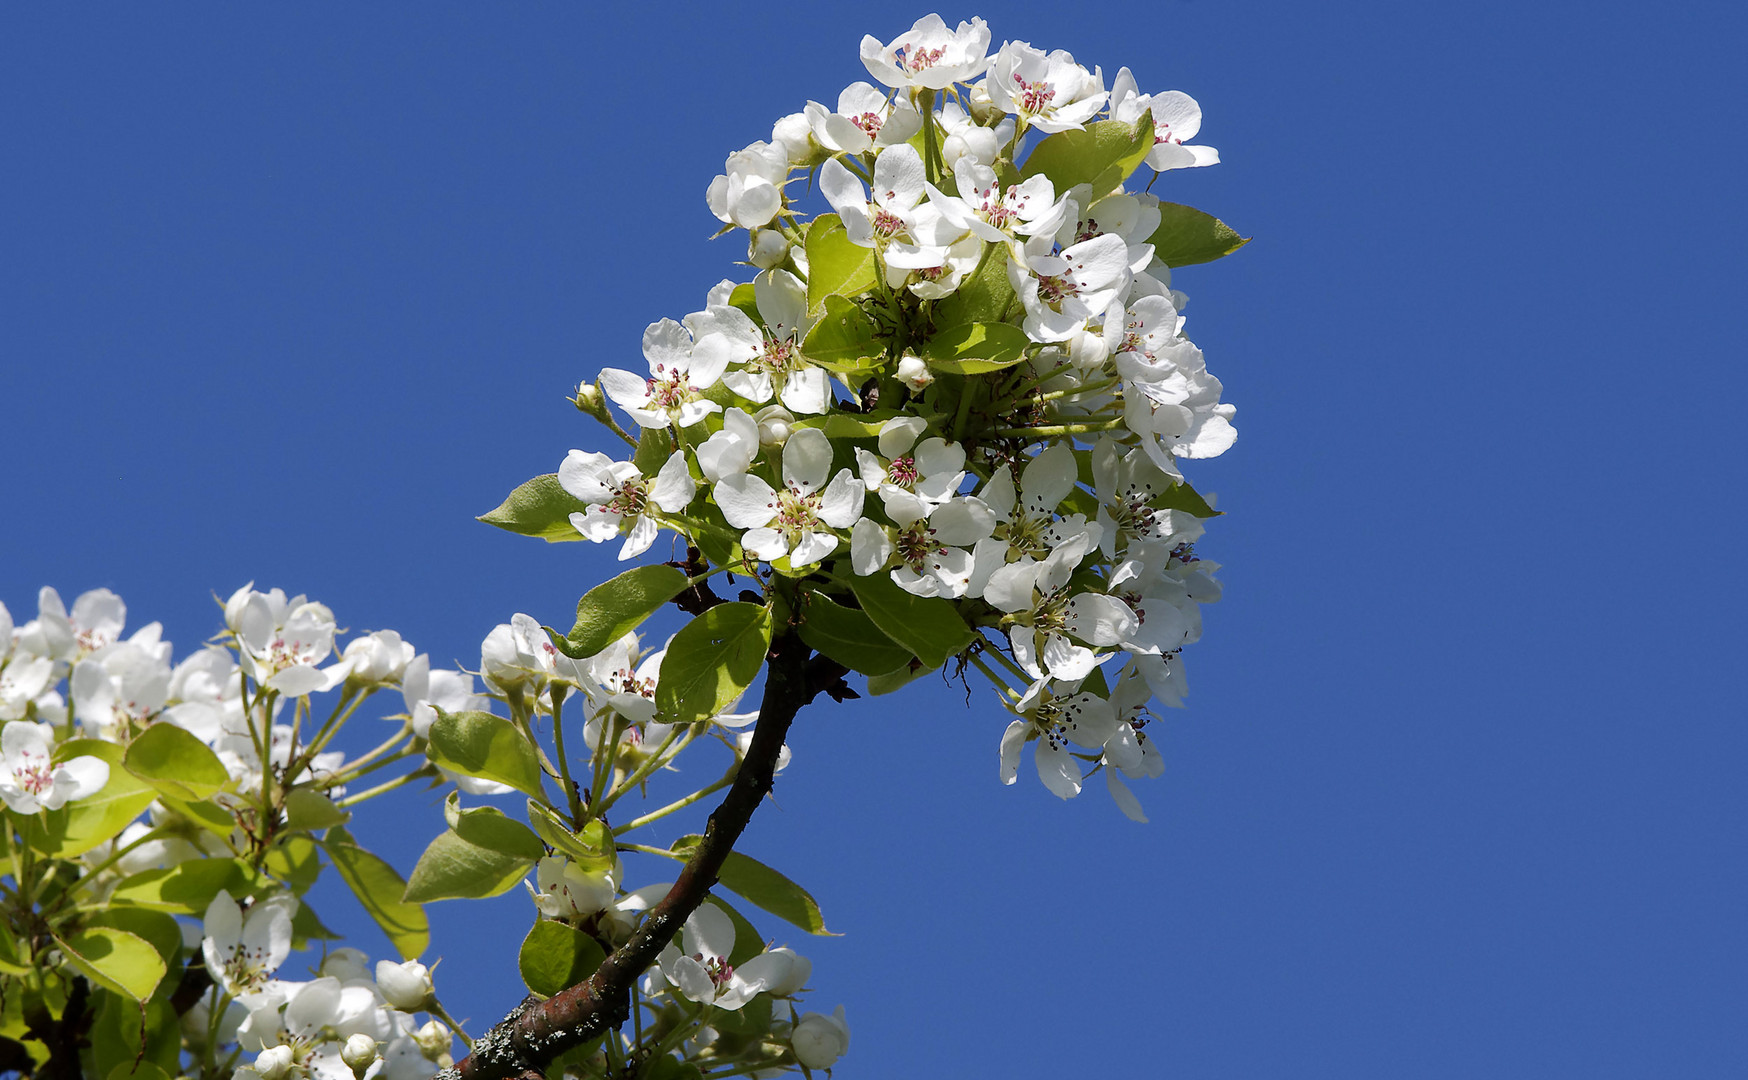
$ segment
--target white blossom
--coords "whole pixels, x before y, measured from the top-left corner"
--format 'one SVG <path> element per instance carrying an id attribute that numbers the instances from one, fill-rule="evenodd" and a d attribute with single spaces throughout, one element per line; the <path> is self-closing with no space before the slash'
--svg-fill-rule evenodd
<path id="1" fill-rule="evenodd" d="M 1190 95 L 1175 90 L 1153 95 L 1140 95 L 1130 68 L 1122 67 L 1113 80 L 1110 97 L 1112 119 L 1135 123 L 1143 112 L 1151 111 L 1155 132 L 1154 145 L 1145 160 L 1147 165 L 1156 171 L 1212 165 L 1219 162 L 1218 151 L 1211 147 L 1184 144 L 1198 133 L 1201 122 L 1201 108 Z"/>
<path id="2" fill-rule="evenodd" d="M 844 468 L 826 485 L 833 453 L 829 439 L 816 428 L 794 431 L 782 451 L 783 488 L 780 492 L 756 474 L 725 475 L 713 492 L 729 524 L 745 531 L 742 547 L 756 558 L 772 561 L 788 556 L 792 568 L 809 566 L 831 554 L 840 542 L 829 530 L 850 528 L 861 515 L 864 489 Z"/>
<path id="3" fill-rule="evenodd" d="M 698 353 L 689 328 L 668 318 L 649 325 L 643 336 L 643 351 L 651 373 L 645 378 L 617 368 L 603 368 L 599 377 L 603 391 L 643 428 L 690 427 L 721 407 L 703 395 L 721 379 L 724 364 L 710 353 Z"/>
<path id="4" fill-rule="evenodd" d="M 1107 95 L 1099 68 L 1090 73 L 1062 49 L 1047 54 L 1023 42 L 1006 42 L 991 60 L 985 87 L 992 105 L 1018 117 L 1023 123 L 1049 133 L 1081 128 L 1104 107 Z"/>
<path id="5" fill-rule="evenodd" d="M 622 534 L 625 538 L 618 557 L 621 562 L 641 554 L 653 544 L 660 525 L 651 508 L 672 515 L 683 511 L 695 495 L 696 485 L 688 470 L 684 451 L 674 451 L 653 479 L 645 477 L 634 463 L 615 461 L 604 454 L 571 450 L 558 471 L 559 484 L 569 493 L 589 505 L 586 510 L 568 515 L 573 528 L 593 542 L 604 542 Z"/>
<path id="6" fill-rule="evenodd" d="M 938 14 L 930 14 L 921 18 L 905 33 L 884 45 L 871 35 L 864 36 L 860 48 L 861 57 L 869 72 L 880 82 L 892 88 L 912 87 L 930 90 L 941 90 L 957 82 L 967 83 L 981 75 L 990 62 L 987 53 L 991 38 L 989 29 L 980 17 L 960 24 L 950 31 Z"/>
<path id="7" fill-rule="evenodd" d="M 40 810 L 57 810 L 68 802 L 94 795 L 108 783 L 110 770 L 108 763 L 96 756 L 77 756 L 56 765 L 52 760 L 53 743 L 45 726 L 24 721 L 10 721 L 0 731 L 0 797 L 9 809 L 22 814 L 33 814 Z"/>

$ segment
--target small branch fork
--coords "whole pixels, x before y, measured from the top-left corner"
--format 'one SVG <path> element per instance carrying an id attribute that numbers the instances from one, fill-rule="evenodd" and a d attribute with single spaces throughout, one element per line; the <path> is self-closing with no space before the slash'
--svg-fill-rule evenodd
<path id="1" fill-rule="evenodd" d="M 710 816 L 702 840 L 666 896 L 651 909 L 633 937 L 613 952 L 590 978 L 546 1000 L 526 999 L 473 1044 L 471 1055 L 437 1076 L 436 1080 L 543 1080 L 543 1068 L 563 1053 L 625 1023 L 631 1014 L 630 990 L 707 895 L 730 851 L 772 785 L 776 761 L 794 716 L 817 695 L 838 684 L 847 670 L 822 656 L 814 656 L 793 632 L 784 627 L 774 639 L 766 668 L 766 683 L 753 739 L 725 799 Z"/>

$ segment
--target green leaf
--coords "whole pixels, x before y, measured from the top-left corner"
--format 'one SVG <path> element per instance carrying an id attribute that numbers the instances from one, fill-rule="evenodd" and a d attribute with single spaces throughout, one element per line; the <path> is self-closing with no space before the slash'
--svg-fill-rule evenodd
<path id="1" fill-rule="evenodd" d="M 824 297 L 824 312 L 808 333 L 801 346 L 801 352 L 808 360 L 840 374 L 876 370 L 880 365 L 879 355 L 885 347 L 877 338 L 875 325 L 860 307 L 839 295 L 833 294 Z"/>
<path id="2" fill-rule="evenodd" d="M 524 733 L 510 721 L 484 712 L 468 711 L 449 713 L 438 709 L 438 717 L 429 730 L 428 757 L 437 765 L 469 776 L 502 782 L 531 795 L 542 796 L 539 759 L 534 747 Z"/>
<path id="3" fill-rule="evenodd" d="M 744 282 L 736 285 L 731 291 L 729 299 L 729 305 L 740 310 L 758 325 L 763 327 L 763 320 L 757 307 L 755 286 L 750 282 Z"/>
<path id="4" fill-rule="evenodd" d="M 565 923 L 543 919 L 535 923 L 522 944 L 519 955 L 519 969 L 525 984 L 530 991 L 543 997 L 550 997 L 586 979 L 596 971 L 605 958 L 603 947 L 589 936 Z"/>
<path id="5" fill-rule="evenodd" d="M 125 769 L 166 796 L 193 802 L 204 801 L 223 788 L 230 779 L 228 771 L 210 747 L 193 734 L 171 722 L 161 721 L 149 726 L 129 744 L 123 759 Z"/>
<path id="6" fill-rule="evenodd" d="M 567 636 L 561 637 L 548 630 L 554 646 L 572 659 L 587 659 L 600 653 L 637 626 L 686 588 L 687 575 L 670 565 L 651 565 L 632 568 L 589 590 L 578 602 L 575 624 Z"/>
<path id="7" fill-rule="evenodd" d="M 257 878 L 249 867 L 235 858 L 205 858 L 185 861 L 172 867 L 149 870 L 124 878 L 111 895 L 112 903 L 128 904 L 181 914 L 201 915 L 221 889 L 236 897 L 247 895 L 255 888 Z"/>
<path id="8" fill-rule="evenodd" d="M 263 861 L 267 871 L 291 887 L 294 893 L 301 895 L 313 885 L 320 874 L 321 866 L 318 843 L 306 834 L 292 834 L 284 838 L 267 853 Z"/>
<path id="9" fill-rule="evenodd" d="M 129 1060 L 117 1064 L 108 1074 L 108 1080 L 170 1080 L 169 1074 L 159 1065 L 151 1061 L 141 1061 L 136 1068 L 130 1056 Z"/>
<path id="10" fill-rule="evenodd" d="M 148 1000 L 167 971 L 166 963 L 151 943 L 132 933 L 109 927 L 91 927 L 63 937 L 57 935 L 56 939 L 71 965 L 97 985 L 136 1001 Z"/>
<path id="11" fill-rule="evenodd" d="M 771 635 L 770 611 L 761 605 L 735 601 L 708 608 L 681 629 L 670 642 L 660 668 L 655 701 L 664 723 L 686 723 L 715 716 L 735 701 L 753 681 L 763 666 Z"/>
<path id="12" fill-rule="evenodd" d="M 1250 242 L 1250 238 L 1241 236 L 1223 222 L 1199 210 L 1179 204 L 1160 202 L 1161 223 L 1150 239 L 1158 258 L 1168 266 L 1173 268 L 1209 262 L 1230 254 Z"/>
<path id="13" fill-rule="evenodd" d="M 503 853 L 471 842 L 453 830 L 447 830 L 434 839 L 419 859 L 405 888 L 403 899 L 412 904 L 454 898 L 481 898 L 499 895 L 513 887 L 527 875 L 535 858 Z"/>
<path id="14" fill-rule="evenodd" d="M 666 428 L 641 428 L 638 443 L 633 453 L 632 462 L 645 476 L 653 477 L 674 453 L 675 449 L 673 437 Z"/>
<path id="15" fill-rule="evenodd" d="M 165 912 L 141 908 L 113 906 L 88 917 L 85 928 L 105 927 L 129 933 L 151 944 L 167 967 L 175 963 L 182 946 L 181 931 L 173 916 Z"/>
<path id="16" fill-rule="evenodd" d="M 950 601 L 939 597 L 918 597 L 901 588 L 885 573 L 865 577 L 852 577 L 850 584 L 862 608 L 879 628 L 892 640 L 909 649 L 928 667 L 937 668 L 970 645 L 974 636 Z"/>
<path id="17" fill-rule="evenodd" d="M 427 917 L 419 904 L 402 899 L 407 885 L 393 867 L 376 855 L 356 845 L 345 829 L 333 828 L 325 835 L 324 846 L 341 877 L 395 946 L 403 960 L 412 960 L 425 950 L 429 940 Z"/>
<path id="18" fill-rule="evenodd" d="M 895 691 L 923 676 L 939 669 L 918 663 L 915 667 L 906 665 L 887 673 L 869 676 L 867 684 L 871 696 L 881 696 Z"/>
<path id="19" fill-rule="evenodd" d="M 975 323 L 1001 323 L 1016 297 L 1007 274 L 1008 253 L 1005 244 L 992 244 L 987 247 L 978 268 L 962 282 L 960 288 L 934 305 L 934 320 L 936 325 L 948 327 Z"/>
<path id="20" fill-rule="evenodd" d="M 57 763 L 81 756 L 96 756 L 110 766 L 109 780 L 98 793 L 67 804 L 58 810 L 14 817 L 30 848 L 42 854 L 59 858 L 75 857 L 115 837 L 157 798 L 157 791 L 126 771 L 122 764 L 125 747 L 97 739 L 74 739 L 57 746 L 54 759 Z"/>
<path id="21" fill-rule="evenodd" d="M 808 602 L 803 609 L 805 620 L 799 628 L 799 634 L 805 644 L 846 667 L 866 675 L 884 674 L 909 662 L 911 653 L 888 638 L 863 611 L 842 606 L 817 591 L 808 590 Z"/>
<path id="22" fill-rule="evenodd" d="M 829 935 L 817 903 L 807 891 L 782 874 L 757 860 L 738 852 L 730 851 L 718 875 L 720 884 L 762 909 L 816 935 Z M 689 859 L 702 839 L 700 835 L 687 835 L 675 841 L 669 849 L 682 859 Z"/>
<path id="23" fill-rule="evenodd" d="M 469 843 L 504 854 L 536 861 L 547 854 L 546 847 L 529 827 L 507 816 L 495 807 L 483 806 L 463 809 L 459 806 L 459 793 L 451 792 L 445 802 L 445 815 L 450 828 Z"/>
<path id="24" fill-rule="evenodd" d="M 1069 130 L 1050 135 L 1036 145 L 1021 171 L 1022 178 L 1029 178 L 1041 173 L 1049 177 L 1059 199 L 1077 184 L 1090 183 L 1094 201 L 1111 192 L 1139 166 L 1153 147 L 1155 130 L 1150 111 L 1145 113 L 1134 123 L 1112 120 L 1094 122 L 1083 129 Z"/>
<path id="25" fill-rule="evenodd" d="M 949 327 L 938 332 L 921 347 L 919 354 L 931 367 L 961 374 L 978 374 L 1005 369 L 1021 361 L 1030 342 L 1022 327 L 998 323 L 970 323 Z"/>
<path id="26" fill-rule="evenodd" d="M 541 840 L 557 852 L 568 857 L 586 870 L 597 871 L 610 867 L 616 859 L 611 834 L 598 818 L 586 823 L 580 836 L 571 830 L 555 811 L 531 798 L 527 804 L 530 825 Z"/>
<path id="27" fill-rule="evenodd" d="M 1186 482 L 1180 482 L 1175 484 L 1155 501 L 1155 505 L 1164 508 L 1183 510 L 1199 518 L 1211 518 L 1222 514 L 1206 502 L 1204 498 Z"/>
<path id="28" fill-rule="evenodd" d="M 284 800 L 288 824 L 291 828 L 318 831 L 344 824 L 351 815 L 337 806 L 334 801 L 320 790 L 311 786 L 299 786 L 287 792 Z"/>
<path id="29" fill-rule="evenodd" d="M 293 950 L 307 949 L 310 940 L 339 940 L 341 936 L 324 925 L 306 899 L 300 898 L 297 909 L 292 918 Z"/>
<path id="30" fill-rule="evenodd" d="M 874 250 L 851 243 L 837 214 L 824 214 L 814 219 L 807 230 L 805 248 L 808 264 L 808 304 L 811 312 L 823 310 L 826 296 L 855 297 L 876 284 Z"/>
<path id="31" fill-rule="evenodd" d="M 520 535 L 542 538 L 549 542 L 579 541 L 584 537 L 570 523 L 569 514 L 585 510 L 586 505 L 560 487 L 556 474 L 546 474 L 534 478 L 516 488 L 498 507 L 476 519 L 483 522 Z"/>

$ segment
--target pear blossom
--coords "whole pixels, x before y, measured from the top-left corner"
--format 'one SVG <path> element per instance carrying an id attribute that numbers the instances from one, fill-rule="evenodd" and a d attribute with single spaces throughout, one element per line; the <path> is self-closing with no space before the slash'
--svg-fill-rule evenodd
<path id="1" fill-rule="evenodd" d="M 938 118 L 945 135 L 941 148 L 942 159 L 947 168 L 956 174 L 961 162 L 985 166 L 992 165 L 1000 155 L 1002 148 L 1013 139 L 1016 121 L 1010 117 L 1003 117 L 993 128 L 979 124 L 958 102 L 949 100 L 943 103 Z"/>
<path id="2" fill-rule="evenodd" d="M 999 609 L 1017 617 L 1008 632 L 1015 661 L 1036 679 L 1047 671 L 1055 678 L 1072 681 L 1087 677 L 1100 660 L 1094 649 L 1119 645 L 1137 630 L 1138 617 L 1122 600 L 1101 593 L 1069 591 L 1069 579 L 1093 543 L 1091 533 L 1085 533 L 1055 547 L 1042 562 L 1028 556 L 996 569 L 983 589 L 983 598 Z"/>
<path id="3" fill-rule="evenodd" d="M 798 1062 L 808 1069 L 829 1069 L 848 1049 L 850 1038 L 844 1007 L 840 1004 L 831 1016 L 810 1012 L 801 1014 L 790 1033 L 790 1044 Z"/>
<path id="4" fill-rule="evenodd" d="M 992 105 L 1019 118 L 1022 124 L 1050 133 L 1083 128 L 1105 105 L 1107 93 L 1098 67 L 1090 73 L 1067 52 L 1059 49 L 1047 54 L 1023 42 L 1006 42 L 991 60 L 985 87 Z"/>
<path id="5" fill-rule="evenodd" d="M 57 810 L 68 802 L 94 795 L 108 783 L 110 770 L 108 763 L 96 756 L 77 756 L 58 764 L 52 763 L 52 743 L 50 733 L 44 726 L 24 721 L 10 721 L 0 731 L 0 797 L 9 809 L 22 814 L 33 814 L 40 810 Z"/>
<path id="6" fill-rule="evenodd" d="M 927 185 L 927 192 L 934 207 L 949 221 L 990 242 L 1006 242 L 1014 237 L 1028 237 L 1056 233 L 1067 218 L 1071 203 L 1057 199 L 1050 178 L 1041 173 L 1016 184 L 1002 185 L 993 169 L 983 163 L 963 159 L 953 168 L 958 196 L 947 196 L 932 185 Z"/>
<path id="7" fill-rule="evenodd" d="M 864 65 L 877 80 L 889 87 L 940 90 L 957 83 L 968 83 L 982 75 L 989 63 L 987 52 L 992 37 L 983 19 L 975 17 L 950 31 L 938 14 L 929 14 L 917 20 L 908 31 L 884 45 L 870 34 L 861 39 L 860 52 Z"/>
<path id="8" fill-rule="evenodd" d="M 273 975 L 289 956 L 291 943 L 291 920 L 297 906 L 296 898 L 282 892 L 253 903 L 245 920 L 242 908 L 225 889 L 220 889 L 205 911 L 202 951 L 207 971 L 226 993 L 241 999 L 273 989 L 275 982 Z"/>
<path id="9" fill-rule="evenodd" d="M 879 493 L 890 512 L 895 500 L 904 503 L 919 501 L 926 506 L 938 506 L 956 493 L 965 475 L 966 453 L 960 444 L 935 437 L 917 441 L 928 425 L 922 417 L 902 416 L 883 422 L 877 437 L 878 455 L 864 448 L 855 448 L 861 480 L 869 493 Z"/>
<path id="10" fill-rule="evenodd" d="M 886 502 L 887 512 L 896 525 L 896 536 L 889 541 L 871 534 L 869 529 L 879 530 L 870 519 L 862 519 L 852 532 L 852 565 L 857 573 L 865 575 L 882 569 L 894 552 L 900 565 L 891 571 L 892 581 L 917 596 L 962 597 L 966 593 L 976 563 L 971 548 L 991 535 L 997 518 L 978 498 L 960 495 L 932 505 L 903 491 Z"/>
<path id="11" fill-rule="evenodd" d="M 1119 192 L 1097 197 L 1091 192 L 1089 183 L 1072 188 L 1066 205 L 1086 208 L 1077 214 L 1065 213 L 1055 235 L 1057 246 L 1064 249 L 1099 236 L 1112 235 L 1120 237 L 1125 245 L 1128 268 L 1132 275 L 1145 272 L 1154 261 L 1154 250 L 1151 240 L 1161 221 L 1160 201 L 1151 194 L 1136 195 Z"/>
<path id="12" fill-rule="evenodd" d="M 772 561 L 788 556 L 791 566 L 798 569 L 816 563 L 836 550 L 839 541 L 829 530 L 850 528 L 861 515 L 864 488 L 845 468 L 827 483 L 832 457 L 832 447 L 824 433 L 811 427 L 794 432 L 782 450 L 783 489 L 775 490 L 761 477 L 748 473 L 725 476 L 714 488 L 715 497 L 730 525 L 745 531 L 741 546 L 756 558 Z"/>
<path id="13" fill-rule="evenodd" d="M 721 408 L 703 394 L 720 381 L 725 363 L 713 354 L 697 352 L 689 328 L 668 318 L 649 325 L 643 336 L 643 351 L 651 373 L 646 379 L 618 368 L 603 368 L 598 379 L 604 392 L 643 428 L 690 427 Z"/>
<path id="14" fill-rule="evenodd" d="M 935 377 L 922 359 L 914 354 L 906 353 L 900 360 L 893 376 L 914 393 L 919 393 L 934 383 Z"/>
<path id="15" fill-rule="evenodd" d="M 940 267 L 946 258 L 945 248 L 927 243 L 936 238 L 931 224 L 941 213 L 924 202 L 927 191 L 926 173 L 919 153 L 906 143 L 885 150 L 875 162 L 871 196 L 859 180 L 835 158 L 821 168 L 819 179 L 821 192 L 839 215 L 850 242 L 875 249 L 887 267 L 908 270 Z"/>
<path id="16" fill-rule="evenodd" d="M 1154 145 L 1144 162 L 1155 171 L 1212 165 L 1219 162 L 1218 151 L 1211 147 L 1184 144 L 1198 133 L 1201 122 L 1201 108 L 1190 95 L 1177 91 L 1151 95 L 1140 94 L 1130 68 L 1122 67 L 1114 78 L 1110 95 L 1112 119 L 1135 123 L 1144 112 L 1150 112 L 1155 131 Z"/>
<path id="17" fill-rule="evenodd" d="M 1120 235 L 1104 234 L 1057 251 L 1049 236 L 1040 236 L 1013 246 L 1007 268 L 1010 283 L 1025 308 L 1024 330 L 1032 340 L 1042 342 L 1065 341 L 1084 328 L 1089 320 L 1100 316 L 1129 287 L 1131 276 L 1128 247 Z"/>
<path id="18" fill-rule="evenodd" d="M 808 116 L 803 112 L 795 112 L 780 118 L 773 124 L 770 145 L 782 151 L 789 165 L 796 166 L 810 164 L 822 150 L 818 143 L 814 140 Z"/>
<path id="19" fill-rule="evenodd" d="M 556 678 L 580 685 L 584 677 L 579 663 L 560 653 L 551 643 L 537 621 L 525 613 L 516 613 L 509 624 L 500 624 L 488 633 L 481 646 L 481 672 L 491 688 L 506 693 L 528 687 L 537 692 L 551 679 Z"/>
<path id="20" fill-rule="evenodd" d="M 588 871 L 569 859 L 555 855 L 541 858 L 536 865 L 537 887 L 524 883 L 541 914 L 547 918 L 579 924 L 614 906 L 624 869 L 617 864 L 602 871 Z"/>
<path id="21" fill-rule="evenodd" d="M 414 647 L 393 630 L 384 630 L 361 636 L 347 643 L 342 653 L 342 661 L 348 665 L 348 678 L 356 682 L 370 684 L 392 683 L 400 680 L 409 664 L 417 655 Z"/>
<path id="22" fill-rule="evenodd" d="M 24 718 L 32 702 L 49 688 L 54 677 L 55 662 L 48 657 L 19 654 L 15 656 L 0 669 L 0 721 L 20 720 Z"/>
<path id="23" fill-rule="evenodd" d="M 626 536 L 618 556 L 621 562 L 641 554 L 652 545 L 660 527 L 650 508 L 669 514 L 678 514 L 690 503 L 696 491 L 683 451 L 674 451 L 653 479 L 646 478 L 634 463 L 615 461 L 604 454 L 571 450 L 559 468 L 559 485 L 589 506 L 586 510 L 568 515 L 574 529 L 597 544 L 622 534 Z"/>
<path id="24" fill-rule="evenodd" d="M 429 968 L 415 960 L 398 963 L 383 959 L 376 964 L 375 981 L 384 1001 L 393 1008 L 409 1012 L 420 1010 L 427 1005 L 434 993 Z"/>
<path id="25" fill-rule="evenodd" d="M 699 362 L 708 362 L 714 370 L 724 370 L 721 381 L 738 395 L 756 403 L 768 402 L 774 393 L 785 407 L 797 413 L 816 414 L 826 412 L 832 400 L 828 373 L 807 359 L 800 347 L 815 319 L 809 315 L 805 285 L 792 273 L 780 269 L 763 271 L 753 282 L 756 307 L 763 323 L 762 327 L 737 307 L 713 304 L 698 323 L 699 339 L 693 353 Z"/>
<path id="26" fill-rule="evenodd" d="M 707 190 L 707 201 L 712 213 L 726 224 L 750 229 L 762 227 L 770 223 L 783 208 L 782 186 L 787 178 L 790 162 L 790 149 L 765 142 L 756 142 L 731 155 L 725 163 L 725 173 L 714 178 Z"/>
<path id="27" fill-rule="evenodd" d="M 1035 766 L 1046 788 L 1064 800 L 1080 793 L 1083 777 L 1069 744 L 1102 751 L 1106 741 L 1115 733 L 1116 721 L 1108 701 L 1089 692 L 1072 692 L 1072 682 L 1066 692 L 1058 693 L 1049 677 L 1035 680 L 1020 699 L 1009 708 L 1020 717 L 1009 724 L 1000 741 L 1000 773 L 1003 784 L 1015 784 L 1019 759 L 1026 743 L 1036 741 Z"/>
<path id="28" fill-rule="evenodd" d="M 738 407 L 731 407 L 724 413 L 723 426 L 696 449 L 695 455 L 704 477 L 714 484 L 725 476 L 746 472 L 758 458 L 762 445 L 759 422 Z"/>
<path id="29" fill-rule="evenodd" d="M 689 915 L 682 928 L 682 948 L 669 944 L 657 958 L 661 974 L 687 999 L 735 1012 L 772 984 L 789 985 L 794 956 L 762 953 L 737 968 L 728 961 L 736 940 L 735 925 L 722 910 L 706 902 Z"/>
<path id="30" fill-rule="evenodd" d="M 1058 521 L 1055 510 L 1076 486 L 1077 468 L 1072 448 L 1058 441 L 1026 464 L 1017 489 L 1009 466 L 1003 464 L 976 494 L 998 519 L 991 537 L 976 544 L 977 564 L 968 596 L 979 597 L 996 568 L 1023 558 L 1043 559 L 1059 546 L 1083 533 L 1094 534 L 1098 527 L 1077 514 Z"/>
<path id="31" fill-rule="evenodd" d="M 808 101 L 805 113 L 811 133 L 818 143 L 834 153 L 862 154 L 873 148 L 903 144 L 921 129 L 922 117 L 908 102 L 896 103 L 889 101 L 885 93 L 864 82 L 855 82 L 841 92 L 835 112 L 816 102 Z"/>
<path id="32" fill-rule="evenodd" d="M 298 596 L 288 600 L 279 589 L 263 595 L 246 586 L 227 603 L 227 616 L 236 603 L 236 619 L 232 627 L 242 648 L 241 658 L 245 672 L 255 681 L 290 698 L 332 688 L 344 678 L 346 671 L 344 664 L 320 670 L 317 666 L 331 654 L 336 626 L 332 612 L 324 605 Z"/>

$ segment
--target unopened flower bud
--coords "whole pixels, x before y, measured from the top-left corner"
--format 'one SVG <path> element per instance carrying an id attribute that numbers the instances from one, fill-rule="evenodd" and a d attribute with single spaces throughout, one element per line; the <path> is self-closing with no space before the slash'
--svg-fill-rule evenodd
<path id="1" fill-rule="evenodd" d="M 426 1006 L 433 992 L 432 980 L 426 966 L 416 961 L 400 963 L 384 960 L 377 963 L 375 972 L 377 985 L 386 1003 L 396 1009 L 407 1012 L 419 1010 Z"/>
<path id="2" fill-rule="evenodd" d="M 359 1080 L 363 1080 L 365 1074 L 378 1058 L 378 1045 L 375 1039 L 366 1034 L 358 1033 L 348 1038 L 341 1051 L 341 1059 Z"/>
<path id="3" fill-rule="evenodd" d="M 980 125 L 990 125 L 999 121 L 1006 114 L 1003 109 L 992 102 L 986 82 L 981 80 L 969 88 L 965 98 L 970 116 Z"/>
<path id="4" fill-rule="evenodd" d="M 767 448 L 783 446 L 789 437 L 795 417 L 786 409 L 780 405 L 771 405 L 759 411 L 754 418 L 758 425 L 761 446 Z"/>
<path id="5" fill-rule="evenodd" d="M 789 164 L 798 165 L 810 163 L 815 153 L 822 149 L 813 138 L 810 125 L 804 113 L 796 112 L 780 118 L 775 124 L 772 131 L 771 144 L 782 149 Z"/>
<path id="6" fill-rule="evenodd" d="M 754 231 L 749 237 L 748 262 L 766 270 L 774 269 L 782 264 L 787 257 L 790 245 L 788 240 L 779 230 L 766 228 Z"/>
<path id="7" fill-rule="evenodd" d="M 791 1045 L 800 1064 L 811 1069 L 830 1068 L 847 1050 L 850 1038 L 843 1007 L 839 1006 L 831 1017 L 816 1013 L 804 1013 L 796 1023 L 791 1034 Z"/>
<path id="8" fill-rule="evenodd" d="M 913 354 L 906 353 L 900 360 L 896 370 L 895 377 L 913 392 L 920 392 L 934 382 L 934 377 L 923 360 Z"/>
<path id="9" fill-rule="evenodd" d="M 356 979 L 366 979 L 370 977 L 367 955 L 354 947 L 339 947 L 329 952 L 322 962 L 320 970 L 321 975 L 337 978 L 344 983 Z"/>
<path id="10" fill-rule="evenodd" d="M 593 416 L 602 417 L 606 415 L 603 395 L 598 386 L 592 383 L 583 383 L 578 386 L 573 402 L 580 411 Z"/>
<path id="11" fill-rule="evenodd" d="M 449 1028 L 441 1022 L 433 1019 L 428 1021 L 412 1033 L 412 1037 L 424 1057 L 435 1062 L 441 1057 L 448 1056 L 452 1041 L 452 1036 Z"/>
<path id="12" fill-rule="evenodd" d="M 254 1069 L 263 1080 L 284 1080 L 291 1075 L 294 1067 L 293 1052 L 291 1046 L 279 1045 L 264 1049 L 257 1057 L 254 1064 Z"/>

